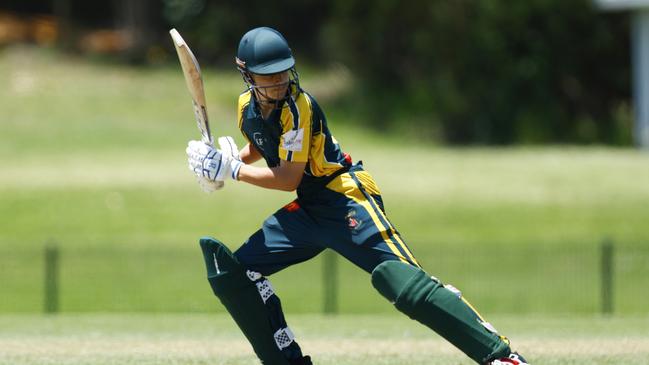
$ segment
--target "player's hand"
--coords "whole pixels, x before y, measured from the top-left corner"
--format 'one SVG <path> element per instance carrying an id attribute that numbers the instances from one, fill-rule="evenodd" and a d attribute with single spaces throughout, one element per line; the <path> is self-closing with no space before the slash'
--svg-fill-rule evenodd
<path id="1" fill-rule="evenodd" d="M 232 171 L 233 172 L 230 177 L 235 180 L 237 180 L 238 171 L 241 165 L 239 162 L 242 162 L 239 154 L 239 150 L 234 139 L 230 136 L 224 136 L 217 139 L 220 148 L 219 150 L 224 157 L 229 157 L 232 159 L 228 160 Z"/>
<path id="2" fill-rule="evenodd" d="M 218 137 L 218 142 L 220 151 L 225 155 L 231 156 L 235 159 L 241 161 L 238 148 L 234 140 L 231 136 Z"/>
<path id="3" fill-rule="evenodd" d="M 189 169 L 195 173 L 200 176 L 199 172 L 202 168 L 202 163 L 205 157 L 209 152 L 211 147 L 203 142 L 193 140 L 188 142 L 188 147 L 187 145 L 186 152 L 188 157 Z"/>
<path id="4" fill-rule="evenodd" d="M 238 173 L 240 168 L 243 163 L 230 154 L 225 154 L 221 151 L 199 141 L 190 141 L 186 150 L 188 157 L 189 168 L 199 177 L 203 177 L 211 181 L 223 181 L 229 178 L 237 180 Z"/>
<path id="5" fill-rule="evenodd" d="M 202 142 L 196 141 L 190 141 L 186 150 L 188 157 L 189 169 L 196 174 L 196 179 L 200 187 L 204 192 L 209 193 L 222 189 L 224 185 L 224 181 L 214 181 L 207 178 L 202 175 L 202 163 L 206 154 L 210 151 L 210 146 Z"/>

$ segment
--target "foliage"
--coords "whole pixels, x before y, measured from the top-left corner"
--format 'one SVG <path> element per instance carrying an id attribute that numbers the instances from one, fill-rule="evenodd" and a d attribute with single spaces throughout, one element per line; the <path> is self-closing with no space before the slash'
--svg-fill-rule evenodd
<path id="1" fill-rule="evenodd" d="M 104 27 L 108 24 L 128 24 L 140 34 L 140 41 L 124 60 L 160 62 L 163 45 L 170 56 L 173 51 L 166 32 L 171 27 L 177 27 L 192 46 L 204 65 L 216 64 L 232 66 L 240 37 L 249 29 L 263 25 L 277 28 L 286 36 L 298 57 L 299 69 L 309 64 L 324 65 L 342 62 L 351 72 L 355 86 L 337 101 L 346 113 L 371 128 L 455 144 L 566 143 L 628 145 L 631 141 L 629 15 L 624 13 L 606 13 L 596 8 L 594 0 L 532 0 L 526 1 L 480 0 L 378 0 L 370 2 L 366 0 L 284 0 L 271 2 L 264 0 L 142 0 L 136 3 L 124 1 L 88 5 L 79 1 L 54 2 L 58 7 L 35 1 L 10 1 L 5 7 L 18 10 L 71 7 L 69 15 L 77 25 Z"/>
<path id="2" fill-rule="evenodd" d="M 315 0 L 285 0 L 278 3 L 261 0 L 242 1 L 232 0 L 221 1 L 195 0 L 184 1 L 176 0 L 163 0 L 163 13 L 167 22 L 180 29 L 192 40 L 192 46 L 200 50 L 202 59 L 214 61 L 223 64 L 232 65 L 241 36 L 247 31 L 255 27 L 267 26 L 279 29 L 291 42 L 291 46 L 300 54 L 312 55 L 317 53 L 317 38 L 319 26 L 328 16 L 330 7 L 327 2 Z"/>
<path id="3" fill-rule="evenodd" d="M 341 0 L 336 2 L 334 14 L 329 25 L 329 49 L 355 72 L 362 83 L 359 94 L 374 125 L 417 123 L 418 134 L 435 133 L 450 143 L 484 143 L 507 144 L 518 142 L 561 142 L 625 144 L 629 142 L 628 108 L 623 111 L 628 102 L 630 86 L 629 74 L 628 19 L 623 16 L 602 15 L 589 0 L 561 1 L 536 0 L 520 2 L 496 1 L 411 1 L 407 4 L 394 0 L 381 1 L 370 7 L 362 0 Z"/>
<path id="4" fill-rule="evenodd" d="M 377 129 L 390 128 L 452 143 L 510 144 L 515 143 L 589 143 L 630 144 L 631 132 L 629 101 L 629 22 L 627 16 L 602 14 L 590 0 L 536 0 L 520 2 L 459 0 L 455 1 L 412 0 L 406 3 L 394 0 L 374 1 L 370 7 L 366 0 L 340 0 L 328 3 L 313 1 L 285 1 L 279 6 L 269 6 L 263 1 L 244 2 L 230 1 L 216 3 L 193 0 L 205 6 L 199 13 L 176 20 L 191 29 L 204 53 L 211 58 L 234 55 L 239 36 L 252 26 L 267 25 L 277 27 L 285 34 L 297 51 L 311 61 L 328 62 L 341 61 L 349 67 L 358 80 L 358 87 L 341 101 L 349 113 Z M 168 8 L 178 1 L 166 0 Z"/>

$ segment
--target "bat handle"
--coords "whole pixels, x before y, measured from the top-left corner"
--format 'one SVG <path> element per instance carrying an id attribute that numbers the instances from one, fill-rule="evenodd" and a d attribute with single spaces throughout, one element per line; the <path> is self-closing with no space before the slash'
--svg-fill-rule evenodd
<path id="1" fill-rule="evenodd" d="M 214 147 L 214 141 L 212 136 L 207 137 L 205 136 L 202 137 L 202 142 L 212 147 Z"/>

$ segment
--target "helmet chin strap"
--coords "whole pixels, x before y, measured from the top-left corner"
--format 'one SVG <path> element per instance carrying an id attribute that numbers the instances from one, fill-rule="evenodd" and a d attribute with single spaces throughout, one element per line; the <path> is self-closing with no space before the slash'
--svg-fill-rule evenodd
<path id="1" fill-rule="evenodd" d="M 256 98 L 258 103 L 261 105 L 271 105 L 273 110 L 277 110 L 281 109 L 281 108 L 284 103 L 285 99 L 272 99 L 262 100 L 258 98 Z"/>
<path id="2" fill-rule="evenodd" d="M 292 80 L 287 83 L 287 89 L 284 97 L 279 99 L 275 99 L 270 97 L 261 90 L 268 88 L 272 88 L 277 87 L 276 85 L 270 86 L 260 87 L 253 85 L 248 85 L 254 92 L 255 97 L 257 102 L 261 104 L 272 105 L 274 109 L 281 109 L 284 102 L 288 101 L 292 94 L 291 90 L 295 87 L 296 83 Z"/>
<path id="3" fill-rule="evenodd" d="M 238 68 L 248 88 L 253 91 L 253 95 L 259 104 L 268 104 L 273 105 L 273 109 L 281 109 L 283 103 L 287 101 L 291 96 L 298 97 L 301 91 L 299 84 L 299 75 L 294 66 L 289 70 L 290 74 L 285 96 L 283 98 L 279 99 L 270 98 L 264 91 L 265 89 L 278 87 L 278 85 L 262 86 L 257 86 L 249 71 L 245 67 L 246 64 L 237 59 Z"/>

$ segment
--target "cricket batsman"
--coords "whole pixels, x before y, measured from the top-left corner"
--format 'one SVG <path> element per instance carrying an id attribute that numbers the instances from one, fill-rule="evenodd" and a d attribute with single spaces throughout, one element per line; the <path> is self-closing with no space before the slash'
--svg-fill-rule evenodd
<path id="1" fill-rule="evenodd" d="M 386 215 L 380 189 L 360 161 L 355 163 L 341 148 L 329 129 L 325 115 L 315 99 L 301 88 L 291 49 L 283 36 L 273 28 L 261 27 L 248 31 L 240 40 L 236 62 L 247 87 L 238 100 L 238 125 L 247 143 L 239 152 L 231 137 L 220 137 L 218 150 L 200 141 L 190 141 L 186 150 L 190 168 L 197 176 L 201 188 L 207 192 L 218 191 L 226 180 L 240 181 L 264 188 L 296 192 L 297 198 L 267 218 L 260 229 L 254 233 L 234 252 L 216 238 L 205 237 L 200 240 L 210 286 L 250 342 L 256 354 L 264 365 L 311 365 L 311 358 L 304 355 L 284 317 L 279 299 L 267 277 L 291 265 L 311 259 L 327 248 L 332 249 L 370 274 L 373 287 L 400 311 L 436 332 L 479 364 L 498 365 L 527 365 L 522 356 L 512 351 L 508 339 L 498 333 L 464 298 L 460 291 L 425 272 L 397 230 Z M 263 158 L 267 167 L 252 166 Z"/>

